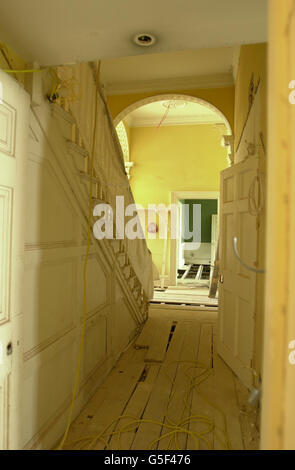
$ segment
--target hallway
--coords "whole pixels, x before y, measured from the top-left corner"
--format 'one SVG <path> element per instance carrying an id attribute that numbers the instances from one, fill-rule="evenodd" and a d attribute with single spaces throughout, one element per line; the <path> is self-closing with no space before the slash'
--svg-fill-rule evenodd
<path id="1" fill-rule="evenodd" d="M 204 449 L 258 449 L 258 434 L 255 423 L 256 416 L 247 403 L 248 393 L 232 372 L 218 356 L 215 350 L 216 312 L 187 308 L 179 309 L 151 306 L 149 318 L 141 333 L 129 348 L 121 356 L 118 362 L 105 381 L 72 424 L 65 449 L 106 449 L 110 450 L 147 449 L 177 449 L 181 450 Z"/>

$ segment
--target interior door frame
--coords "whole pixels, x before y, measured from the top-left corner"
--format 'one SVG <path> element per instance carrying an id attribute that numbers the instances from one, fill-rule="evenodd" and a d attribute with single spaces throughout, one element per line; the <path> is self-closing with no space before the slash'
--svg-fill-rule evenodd
<path id="1" fill-rule="evenodd" d="M 172 191 L 170 199 L 172 204 L 178 204 L 181 199 L 217 199 L 217 213 L 219 216 L 219 207 L 220 191 Z M 177 271 L 179 248 L 179 238 L 175 239 L 170 239 L 170 265 L 169 282 L 171 286 L 176 286 L 177 282 L 176 269 Z"/>
<path id="2" fill-rule="evenodd" d="M 266 263 L 264 325 L 264 341 L 262 387 L 261 438 L 261 449 L 269 449 L 280 450 L 295 449 L 295 402 L 294 398 L 295 382 L 295 364 L 290 361 L 294 355 L 295 348 L 289 345 L 295 340 L 295 294 L 294 290 L 295 268 L 295 189 L 293 184 L 295 177 L 294 155 L 295 149 L 295 105 L 290 100 L 290 94 L 295 92 L 287 87 L 291 80 L 295 80 L 295 27 L 294 2 L 290 0 L 283 2 L 276 0 L 269 0 L 268 84 L 268 113 L 267 178 Z"/>

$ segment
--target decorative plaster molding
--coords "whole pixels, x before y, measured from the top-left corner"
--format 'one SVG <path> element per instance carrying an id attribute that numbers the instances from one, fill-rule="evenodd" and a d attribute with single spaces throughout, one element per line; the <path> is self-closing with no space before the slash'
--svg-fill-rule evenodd
<path id="1" fill-rule="evenodd" d="M 190 89 L 209 88 L 219 88 L 230 87 L 234 85 L 234 81 L 232 73 L 220 73 L 222 74 L 206 75 L 191 77 L 172 78 L 164 79 L 157 79 L 142 81 L 115 82 L 104 85 L 107 95 L 114 95 L 134 93 L 139 93 L 155 91 L 170 91 Z"/>
<path id="2" fill-rule="evenodd" d="M 125 126 L 123 121 L 120 121 L 116 126 L 116 130 L 121 147 L 125 163 L 126 161 L 128 162 L 130 157 L 129 156 L 129 145 L 128 138 Z M 125 167 L 126 169 L 126 164 Z"/>
<path id="3" fill-rule="evenodd" d="M 133 162 L 127 161 L 129 162 L 125 162 L 125 168 L 127 175 L 127 176 L 129 180 L 131 176 L 130 173 L 131 168 L 134 166 L 134 162 Z"/>
<path id="4" fill-rule="evenodd" d="M 68 327 L 53 335 L 48 338 L 27 351 L 26 350 L 23 354 L 23 358 L 24 362 L 25 362 L 31 359 L 39 354 L 43 351 L 51 346 L 55 343 L 71 333 L 76 329 L 76 327 L 72 321 L 71 323 Z"/>
<path id="5" fill-rule="evenodd" d="M 224 124 L 215 117 L 217 116 L 211 116 L 206 115 L 191 116 L 181 117 L 168 115 L 165 120 L 162 124 L 162 126 L 173 126 L 186 125 L 209 124 Z M 127 115 L 126 122 L 132 127 L 153 127 L 158 125 L 161 118 L 152 117 L 148 118 L 136 118 L 134 123 L 132 119 L 128 119 Z"/>
<path id="6" fill-rule="evenodd" d="M 25 251 L 40 250 L 52 249 L 59 248 L 64 248 L 73 247 L 77 246 L 78 242 L 77 241 L 73 239 L 74 240 L 62 240 L 42 242 L 41 241 L 33 242 L 26 242 L 24 245 Z"/>
<path id="7" fill-rule="evenodd" d="M 231 167 L 234 163 L 234 135 L 223 135 L 222 138 L 221 145 L 226 148 L 227 148 L 228 155 L 227 157 L 230 165 Z"/>

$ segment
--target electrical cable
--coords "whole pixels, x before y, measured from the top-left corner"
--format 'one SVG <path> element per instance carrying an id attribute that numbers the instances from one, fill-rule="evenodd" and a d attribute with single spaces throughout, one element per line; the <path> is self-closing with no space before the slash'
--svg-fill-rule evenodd
<path id="1" fill-rule="evenodd" d="M 46 68 L 41 68 L 39 69 L 24 69 L 20 70 L 8 69 L 1 69 L 3 72 L 15 74 L 22 73 L 28 73 L 43 72 L 43 71 L 48 69 Z"/>
<path id="2" fill-rule="evenodd" d="M 157 448 L 158 444 L 164 439 L 168 440 L 167 450 L 172 449 L 182 450 L 178 439 L 181 435 L 191 439 L 194 443 L 194 448 L 199 450 L 201 441 L 208 449 L 212 449 L 212 444 L 208 436 L 211 432 L 224 449 L 228 450 L 232 449 L 227 430 L 226 417 L 222 410 L 215 404 L 213 403 L 200 391 L 199 386 L 212 375 L 213 369 L 209 369 L 202 363 L 195 361 L 174 361 L 167 364 L 167 368 L 173 364 L 177 365 L 191 364 L 185 372 L 185 376 L 187 381 L 183 399 L 183 408 L 178 419 L 172 419 L 168 416 L 169 408 L 178 390 L 175 388 L 167 403 L 164 416 L 162 420 L 146 419 L 129 415 L 121 415 L 113 420 L 101 431 L 95 435 L 87 436 L 82 437 L 66 444 L 66 448 L 71 448 L 80 443 L 80 449 L 84 448 L 93 449 L 98 442 L 102 443 L 105 449 L 108 449 L 112 437 L 117 436 L 117 449 L 121 451 L 121 438 L 123 434 L 128 432 L 137 431 L 139 426 L 143 424 L 153 424 L 161 427 L 162 431 L 161 435 L 150 443 L 148 447 L 150 449 Z M 208 416 L 198 414 L 192 408 L 189 402 L 190 396 L 195 391 L 208 404 L 219 413 L 222 419 L 223 427 L 216 425 L 214 419 Z M 120 421 L 127 419 L 130 421 L 126 424 L 119 427 L 111 432 L 107 431 L 115 425 L 119 426 Z M 201 425 L 206 428 L 197 431 L 188 428 L 192 423 Z M 194 375 L 187 371 L 201 369 L 201 373 Z M 166 370 L 165 375 L 171 380 Z M 185 417 L 185 411 L 189 413 Z"/>
<path id="3" fill-rule="evenodd" d="M 89 204 L 88 221 L 87 242 L 87 246 L 83 270 L 83 316 L 78 355 L 76 371 L 71 403 L 68 415 L 66 429 L 57 450 L 62 450 L 68 434 L 71 424 L 74 406 L 78 390 L 82 357 L 85 337 L 87 313 L 87 266 L 91 243 L 91 229 L 92 207 L 93 172 L 94 168 L 94 158 L 96 138 L 97 119 L 98 99 L 99 80 L 100 72 L 100 60 L 97 66 L 97 72 L 95 90 L 94 122 L 93 129 L 92 144 L 90 158 L 90 173 Z"/>
<path id="4" fill-rule="evenodd" d="M 169 112 L 171 105 L 171 101 L 169 101 L 167 108 L 161 120 L 157 126 L 156 129 L 157 131 L 165 120 Z"/>
<path id="5" fill-rule="evenodd" d="M 50 93 L 47 96 L 50 102 L 56 102 L 59 98 L 63 98 L 67 101 L 73 101 L 78 100 L 81 94 L 81 89 L 79 90 L 79 94 L 77 94 L 74 88 L 74 84 L 75 82 L 80 89 L 80 83 L 73 77 L 67 80 L 61 80 L 58 76 L 56 70 L 52 67 L 42 67 L 44 68 L 36 69 L 0 69 L 4 72 L 11 74 L 21 74 L 36 73 L 40 72 L 49 71 L 52 79 L 52 85 Z M 63 97 L 62 94 L 58 91 L 62 89 L 67 90 L 69 96 Z"/>

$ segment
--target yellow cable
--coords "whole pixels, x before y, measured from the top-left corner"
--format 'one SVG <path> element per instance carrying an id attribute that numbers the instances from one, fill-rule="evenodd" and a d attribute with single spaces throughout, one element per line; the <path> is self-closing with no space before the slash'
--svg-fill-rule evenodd
<path id="1" fill-rule="evenodd" d="M 69 429 L 71 424 L 74 405 L 78 389 L 83 349 L 85 336 L 87 312 L 87 266 L 91 243 L 91 229 L 92 207 L 92 195 L 93 179 L 94 159 L 96 136 L 97 118 L 98 96 L 100 65 L 100 60 L 98 63 L 96 80 L 95 93 L 94 122 L 92 143 L 90 159 L 90 178 L 89 201 L 88 224 L 87 246 L 83 271 L 83 319 L 80 340 L 78 358 L 75 379 L 70 408 L 65 432 L 61 441 L 58 447 L 58 450 L 62 450 L 68 434 Z"/>
<path id="2" fill-rule="evenodd" d="M 21 70 L 7 69 L 1 69 L 3 72 L 16 74 L 19 73 L 29 73 L 42 72 L 47 69 L 45 68 L 41 68 L 43 69 L 25 69 Z"/>
<path id="3" fill-rule="evenodd" d="M 232 448 L 230 442 L 227 432 L 226 418 L 223 412 L 220 408 L 203 396 L 197 387 L 211 375 L 213 369 L 208 369 L 204 364 L 194 361 L 173 361 L 167 365 L 167 369 L 172 364 L 194 364 L 185 371 L 185 375 L 188 380 L 184 395 L 184 407 L 181 414 L 188 408 L 190 415 L 177 422 L 168 417 L 168 407 L 175 395 L 176 389 L 170 397 L 167 404 L 163 420 L 159 421 L 139 418 L 127 415 L 122 415 L 114 419 L 101 431 L 95 435 L 82 437 L 72 442 L 66 444 L 67 448 L 82 442 L 80 448 L 86 447 L 92 450 L 97 442 L 102 442 L 105 448 L 108 448 L 111 437 L 117 436 L 117 449 L 121 450 L 121 437 L 123 433 L 135 431 L 139 425 L 146 423 L 153 424 L 159 426 L 165 430 L 159 437 L 150 443 L 149 449 L 151 449 L 164 439 L 168 439 L 167 449 L 181 449 L 178 440 L 179 435 L 185 435 L 193 440 L 195 449 L 200 449 L 200 441 L 204 442 L 208 449 L 212 449 L 212 445 L 210 441 L 206 436 L 212 432 L 223 448 L 228 450 Z M 188 397 L 195 389 L 204 401 L 221 413 L 224 428 L 217 426 L 212 418 L 194 413 L 188 402 Z M 207 427 L 201 431 L 194 431 L 187 428 L 193 422 L 199 423 Z M 108 432 L 109 428 L 124 419 L 130 419 L 128 423 L 111 432 Z M 188 372 L 191 369 L 199 369 L 202 371 L 196 377 L 192 377 Z M 171 379 L 166 371 L 167 378 Z"/>
<path id="4" fill-rule="evenodd" d="M 68 80 L 60 81 L 60 80 L 56 71 L 53 67 L 45 67 L 38 69 L 0 69 L 4 72 L 12 74 L 25 74 L 29 73 L 42 72 L 48 69 L 52 79 L 52 84 L 51 91 L 48 97 L 53 97 L 61 87 L 65 88 L 69 91 L 70 97 L 67 97 L 67 101 L 74 101 L 78 99 L 78 97 L 75 91 L 72 83 L 76 81 L 78 88 L 79 86 L 78 80 L 73 77 Z"/>

